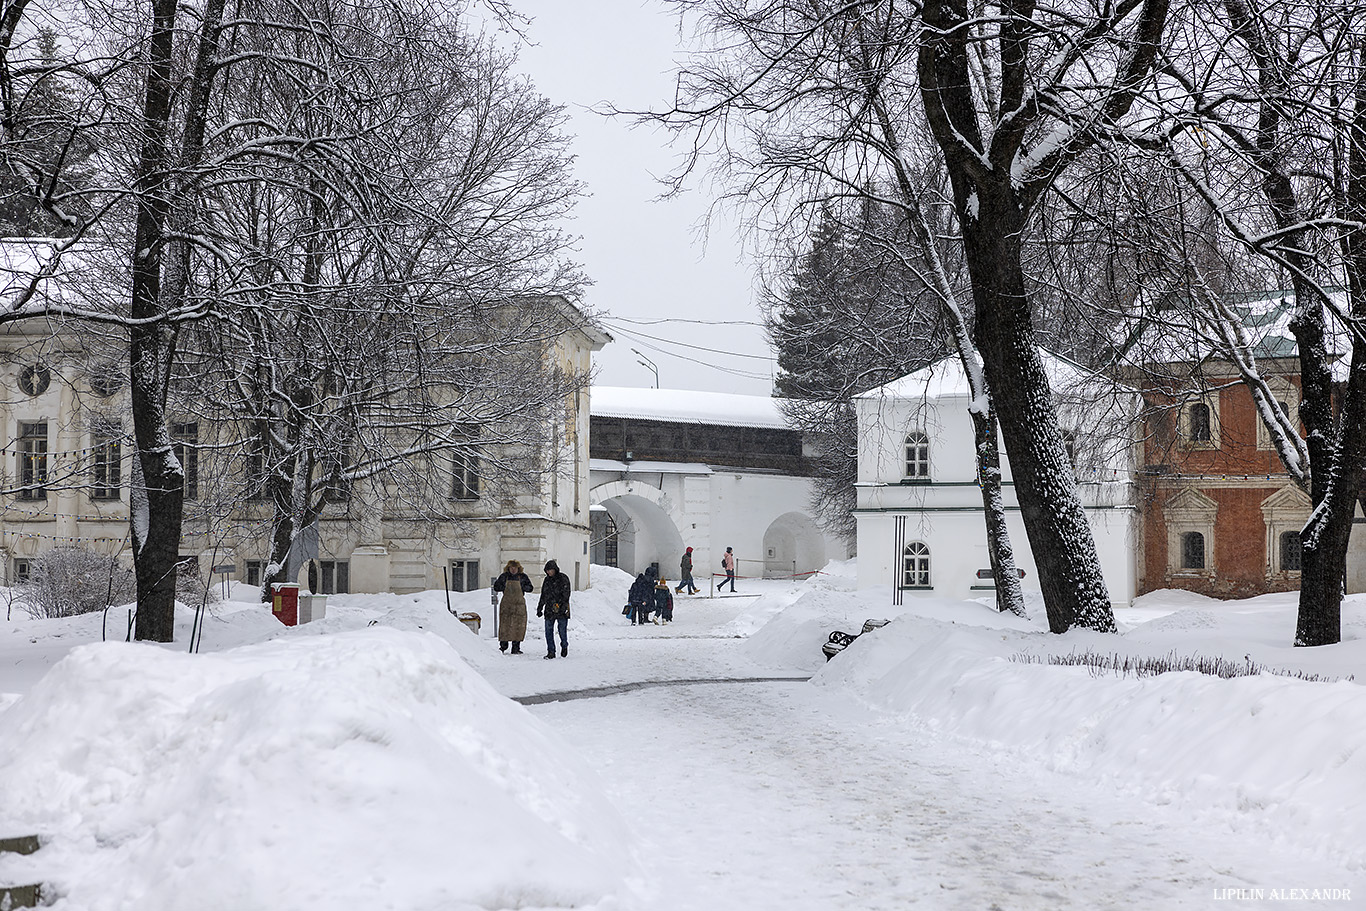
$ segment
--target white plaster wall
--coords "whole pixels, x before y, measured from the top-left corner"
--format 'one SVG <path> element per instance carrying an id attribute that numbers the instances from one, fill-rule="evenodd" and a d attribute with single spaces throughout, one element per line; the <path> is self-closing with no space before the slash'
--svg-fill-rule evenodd
<path id="1" fill-rule="evenodd" d="M 637 572 L 657 558 L 667 579 L 677 578 L 682 547 L 693 546 L 694 578 L 703 588 L 712 573 L 721 573 L 720 560 L 727 546 L 732 547 L 737 558 L 737 572 L 743 576 L 763 576 L 766 562 L 764 536 L 775 519 L 794 511 L 809 515 L 810 480 L 798 477 L 745 472 L 681 473 L 640 472 L 631 474 L 632 496 L 644 494 L 643 485 L 652 488 L 659 505 L 677 530 L 682 545 L 669 553 L 658 552 L 657 535 L 644 542 L 638 529 L 634 553 L 628 556 L 624 546 L 619 555 L 622 568 Z M 596 471 L 592 473 L 593 503 L 601 503 L 624 493 L 620 471 Z M 824 556 L 820 563 L 847 557 L 843 543 L 822 532 Z M 798 565 L 799 573 L 822 568 L 818 565 Z"/>
<path id="2" fill-rule="evenodd" d="M 973 430 L 966 397 L 954 395 L 930 401 L 886 397 L 856 400 L 859 432 L 858 501 L 858 587 L 891 586 L 900 579 L 900 558 L 893 552 L 894 514 L 907 515 L 905 542 L 923 541 L 931 550 L 932 592 L 908 590 L 905 594 L 955 598 L 992 597 L 991 590 L 973 590 L 977 570 L 989 567 L 980 489 L 977 485 Z M 1131 503 L 1132 447 L 1115 446 L 1112 453 L 1103 449 L 1097 477 L 1118 477 L 1115 481 L 1078 484 L 1078 493 L 1087 511 L 1103 573 L 1114 605 L 1128 605 L 1136 593 L 1139 544 L 1139 518 Z M 1002 445 L 1003 495 L 1017 566 L 1027 572 L 1023 584 L 1026 591 L 1039 591 L 1037 574 L 1012 483 L 1009 463 Z M 930 437 L 930 483 L 904 483 L 904 438 L 911 430 L 921 429 Z"/>
<path id="3" fill-rule="evenodd" d="M 980 510 L 913 514 L 907 516 L 905 544 L 920 540 L 930 548 L 932 590 L 906 590 L 906 597 L 935 597 L 956 599 L 995 597 L 992 588 L 972 588 L 990 584 L 976 577 L 977 570 L 989 568 L 984 523 Z M 1132 544 L 1139 520 L 1135 510 L 1088 511 L 1103 573 L 1113 606 L 1127 607 L 1136 593 L 1135 550 Z M 896 585 L 900 578 L 900 560 L 894 552 L 894 513 L 858 514 L 858 588 Z M 1038 576 L 1020 513 L 1013 510 L 1006 515 L 1017 567 L 1026 571 L 1022 586 L 1026 592 L 1040 592 Z"/>

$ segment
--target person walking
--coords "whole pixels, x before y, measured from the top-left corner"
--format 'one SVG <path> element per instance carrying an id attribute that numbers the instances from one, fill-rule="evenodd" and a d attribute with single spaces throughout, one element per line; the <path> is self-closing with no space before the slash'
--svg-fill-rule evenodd
<path id="1" fill-rule="evenodd" d="M 653 593 L 656 616 L 655 623 L 660 625 L 673 622 L 673 595 L 666 580 L 661 577 Z"/>
<path id="2" fill-rule="evenodd" d="M 526 636 L 527 618 L 527 608 L 525 594 L 533 591 L 533 586 L 518 560 L 509 560 L 505 566 L 503 573 L 494 581 L 493 590 L 502 594 L 498 617 L 499 651 L 507 652 L 511 644 L 511 654 L 522 654 L 521 645 Z"/>
<path id="3" fill-rule="evenodd" d="M 692 572 L 693 568 L 692 554 L 693 548 L 688 546 L 685 553 L 682 557 L 680 564 L 681 571 L 680 582 L 675 591 L 681 594 L 686 587 L 689 594 L 697 594 L 698 590 L 694 584 Z"/>
<path id="4" fill-rule="evenodd" d="M 723 568 L 726 572 L 726 578 L 717 587 L 718 593 L 728 583 L 730 584 L 732 593 L 735 593 L 735 556 L 734 558 L 732 547 L 727 547 L 724 555 L 722 559 L 722 564 Z"/>
<path id="5" fill-rule="evenodd" d="M 548 649 L 546 659 L 555 659 L 555 644 L 554 633 L 557 625 L 561 644 L 560 657 L 567 657 L 568 650 L 567 635 L 567 623 L 570 616 L 570 604 L 571 586 L 569 580 L 559 569 L 557 562 L 552 559 L 545 564 L 546 577 L 543 583 L 536 613 L 538 618 L 544 615 L 545 635 Z"/>

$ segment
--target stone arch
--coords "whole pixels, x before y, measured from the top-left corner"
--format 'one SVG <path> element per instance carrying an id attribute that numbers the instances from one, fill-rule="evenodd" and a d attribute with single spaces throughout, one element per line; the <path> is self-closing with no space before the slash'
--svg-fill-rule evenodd
<path id="1" fill-rule="evenodd" d="M 801 512 L 792 511 L 775 518 L 765 531 L 763 541 L 765 564 L 764 577 L 784 577 L 819 570 L 826 564 L 827 560 L 825 537 L 813 519 Z"/>
<path id="2" fill-rule="evenodd" d="M 617 527 L 617 567 L 632 573 L 639 573 L 654 562 L 659 564 L 666 578 L 672 579 L 677 572 L 669 572 L 677 563 L 685 545 L 671 512 L 671 500 L 665 493 L 652 485 L 632 480 L 620 480 L 606 483 L 590 490 L 590 502 L 605 509 Z M 593 560 L 600 551 L 599 542 L 594 541 Z"/>

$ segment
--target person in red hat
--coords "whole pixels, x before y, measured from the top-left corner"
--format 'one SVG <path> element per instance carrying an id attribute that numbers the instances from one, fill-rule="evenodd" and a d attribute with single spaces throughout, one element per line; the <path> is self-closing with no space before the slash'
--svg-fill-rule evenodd
<path id="1" fill-rule="evenodd" d="M 680 582 L 675 591 L 681 594 L 686 586 L 689 594 L 696 594 L 698 591 L 693 581 L 692 572 L 692 556 L 693 548 L 689 546 L 682 557 L 680 566 L 681 570 Z"/>

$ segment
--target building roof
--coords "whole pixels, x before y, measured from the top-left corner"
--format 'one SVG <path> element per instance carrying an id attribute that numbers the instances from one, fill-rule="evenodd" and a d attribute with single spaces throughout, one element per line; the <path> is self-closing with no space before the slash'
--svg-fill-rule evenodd
<path id="1" fill-rule="evenodd" d="M 623 387 L 594 385 L 590 393 L 590 412 L 592 417 L 608 417 L 681 423 L 702 423 L 726 426 L 783 429 L 792 429 L 781 409 L 781 399 L 771 397 L 685 390 Z"/>
<path id="2" fill-rule="evenodd" d="M 1122 324 L 1116 336 L 1121 365 L 1132 368 L 1159 367 L 1165 365 L 1194 365 L 1210 360 L 1224 360 L 1223 347 L 1206 318 L 1188 306 L 1169 306 Z M 1270 289 L 1264 291 L 1226 295 L 1224 299 L 1230 311 L 1236 315 L 1254 358 L 1259 360 L 1297 358 L 1297 341 L 1289 325 L 1295 313 L 1295 294 L 1290 290 Z M 1326 314 L 1328 328 L 1327 353 L 1331 361 L 1339 361 L 1350 348 L 1350 338 L 1333 314 Z M 1335 379 L 1345 379 L 1346 363 L 1333 365 Z M 1334 303 L 1345 310 L 1346 302 L 1342 293 L 1337 291 Z"/>
<path id="3" fill-rule="evenodd" d="M 900 398 L 907 399 L 934 399 L 950 397 L 971 398 L 971 391 L 959 358 L 955 355 L 946 357 L 903 377 L 857 395 L 856 399 Z M 1081 390 L 1101 379 L 1098 375 L 1059 355 L 1040 348 L 1040 355 L 1051 387 L 1056 394 Z M 1108 387 L 1114 381 L 1102 380 Z"/>

